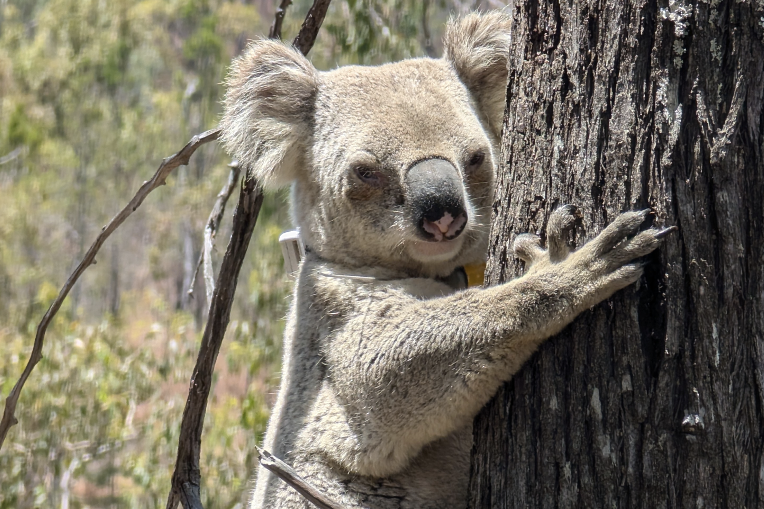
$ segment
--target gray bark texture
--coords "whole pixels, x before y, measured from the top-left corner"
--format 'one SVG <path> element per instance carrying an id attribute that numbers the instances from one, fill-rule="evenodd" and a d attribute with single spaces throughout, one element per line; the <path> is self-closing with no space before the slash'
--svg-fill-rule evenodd
<path id="1" fill-rule="evenodd" d="M 764 94 L 764 2 L 711 0 L 707 2 L 610 0 L 516 1 L 511 11 L 514 19 L 505 123 L 486 284 L 496 284 L 523 273 L 508 248 L 517 234 L 528 231 L 543 234 L 550 212 L 563 203 L 577 204 L 584 216 L 575 238 L 578 245 L 593 237 L 621 211 L 652 207 L 657 225 L 680 227 L 649 260 L 641 282 L 580 316 L 569 328 L 550 340 L 476 418 L 470 494 L 471 508 L 764 508 L 764 148 L 762 132 L 762 98 Z"/>

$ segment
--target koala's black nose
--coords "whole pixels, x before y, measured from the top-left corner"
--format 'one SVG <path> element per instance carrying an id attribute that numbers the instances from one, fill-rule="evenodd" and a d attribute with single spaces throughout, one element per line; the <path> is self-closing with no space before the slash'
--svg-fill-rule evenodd
<path id="1" fill-rule="evenodd" d="M 408 194 L 413 214 L 413 219 L 418 228 L 420 235 L 427 240 L 435 241 L 452 240 L 462 233 L 467 223 L 468 217 L 465 208 L 465 202 L 464 189 L 461 178 L 456 168 L 450 162 L 440 159 L 429 159 L 417 163 L 409 169 L 406 180 L 408 188 Z"/>

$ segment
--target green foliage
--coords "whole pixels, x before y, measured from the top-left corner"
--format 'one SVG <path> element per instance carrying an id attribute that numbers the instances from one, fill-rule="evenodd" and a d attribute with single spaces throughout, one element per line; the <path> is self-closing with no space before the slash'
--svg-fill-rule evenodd
<path id="1" fill-rule="evenodd" d="M 42 140 L 43 136 L 39 129 L 37 129 L 26 115 L 22 104 L 17 104 L 8 121 L 8 140 L 7 145 L 13 147 L 22 146 L 26 146 L 32 149 L 36 149 Z"/>
<path id="2" fill-rule="evenodd" d="M 16 381 L 30 354 L 36 325 L 102 226 L 124 205 L 164 157 L 177 151 L 192 135 L 215 126 L 220 112 L 221 86 L 228 62 L 252 39 L 266 33 L 270 22 L 247 3 L 225 0 L 10 0 L 0 3 L 0 162 L 0 240 L 0 405 Z M 201 247 L 202 232 L 216 194 L 227 178 L 229 158 L 213 144 L 200 148 L 187 167 L 179 168 L 107 242 L 97 260 L 70 294 L 48 332 L 44 356 L 27 383 L 16 411 L 20 424 L 12 429 L 0 455 L 0 509 L 48 507 L 164 507 L 174 463 L 181 415 L 206 315 L 204 285 L 198 280 L 193 299 L 186 294 Z M 256 462 L 253 445 L 262 437 L 278 379 L 281 339 L 291 283 L 284 274 L 277 236 L 289 225 L 285 192 L 266 197 L 241 276 L 228 333 L 221 351 L 205 422 L 202 453 L 203 501 L 207 509 L 243 507 Z M 373 63 L 422 54 L 421 5 L 413 0 L 334 1 L 310 58 L 320 69 L 346 63 Z M 294 38 L 311 1 L 298 0 L 289 9 L 284 28 L 284 39 Z M 229 235 L 234 196 L 217 240 L 216 268 Z M 446 16 L 443 10 L 433 14 L 433 27 Z"/>
<path id="3" fill-rule="evenodd" d="M 125 337 L 135 333 L 136 323 L 130 332 L 112 318 L 93 326 L 57 318 L 48 339 L 43 358 L 26 388 L 19 406 L 19 424 L 13 431 L 9 446 L 0 457 L 0 508 L 58 506 L 65 497 L 71 497 L 70 506 L 119 504 L 128 507 L 160 507 L 166 498 L 175 452 L 188 375 L 186 369 L 195 359 L 198 335 L 193 332 L 193 317 L 182 313 L 172 315 L 167 323 L 153 322 L 143 334 L 140 346 L 125 344 Z M 205 507 L 225 507 L 240 500 L 256 460 L 250 453 L 267 423 L 267 407 L 263 393 L 263 379 L 248 378 L 245 362 L 234 369 L 224 367 L 226 384 L 235 384 L 226 395 L 216 390 L 205 423 L 204 471 L 206 478 Z M 7 395 L 30 349 L 22 334 L 0 334 L 0 340 L 7 348 L 0 360 L 0 388 Z M 248 333 L 249 325 L 241 321 L 233 326 L 234 335 L 225 357 L 243 359 L 262 355 L 255 345 L 261 340 Z M 74 480 L 67 493 L 59 485 L 67 470 Z M 249 372 L 259 377 L 264 370 Z"/>
<path id="4" fill-rule="evenodd" d="M 343 16 L 331 20 L 325 27 L 326 31 L 333 36 L 338 45 L 339 52 L 343 58 L 357 58 L 359 63 L 377 63 L 381 60 L 407 58 L 415 55 L 419 52 L 418 25 L 423 3 L 419 1 L 397 0 L 390 2 L 380 2 L 369 0 L 349 0 Z"/>
<path id="5" fill-rule="evenodd" d="M 379 64 L 394 60 L 424 55 L 423 12 L 426 3 L 418 0 L 347 0 L 332 2 L 311 56 L 315 65 L 320 68 L 329 68 L 336 65 L 357 64 Z M 309 0 L 297 0 L 287 13 L 284 32 L 286 37 L 297 32 L 302 21 L 302 17 L 313 2 Z M 444 0 L 436 0 L 429 8 L 428 24 L 436 29 L 434 39 L 439 40 L 448 11 Z"/>
<path id="6" fill-rule="evenodd" d="M 200 27 L 184 42 L 184 54 L 187 60 L 192 61 L 208 61 L 215 62 L 219 61 L 222 55 L 223 45 L 222 39 L 215 32 L 217 21 L 215 16 L 208 16 L 202 20 Z"/>

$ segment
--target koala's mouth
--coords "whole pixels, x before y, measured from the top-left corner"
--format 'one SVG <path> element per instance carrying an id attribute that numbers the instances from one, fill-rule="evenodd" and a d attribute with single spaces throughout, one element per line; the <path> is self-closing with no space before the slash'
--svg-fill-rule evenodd
<path id="1" fill-rule="evenodd" d="M 462 211 L 455 220 L 449 212 L 445 212 L 439 220 L 435 221 L 431 221 L 425 217 L 422 222 L 422 229 L 433 237 L 433 240 L 438 242 L 451 240 L 457 237 L 463 230 L 467 222 L 467 215 Z"/>

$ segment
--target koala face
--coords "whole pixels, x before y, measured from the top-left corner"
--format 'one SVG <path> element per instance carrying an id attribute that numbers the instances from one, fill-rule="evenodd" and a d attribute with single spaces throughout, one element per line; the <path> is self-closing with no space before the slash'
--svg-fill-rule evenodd
<path id="1" fill-rule="evenodd" d="M 493 142 L 473 108 L 469 93 L 453 71 L 441 61 L 420 59 L 375 67 L 347 67 L 325 74 L 317 95 L 310 158 L 304 173 L 296 179 L 293 194 L 294 213 L 307 244 L 329 259 L 352 265 L 370 265 L 404 269 L 412 273 L 447 273 L 457 266 L 483 255 L 494 177 Z"/>
<path id="2" fill-rule="evenodd" d="M 277 187 L 291 182 L 293 216 L 308 247 L 327 260 L 352 267 L 377 266 L 422 276 L 447 275 L 459 266 L 484 257 L 495 175 L 495 157 L 506 88 L 509 21 L 505 15 L 499 14 L 466 17 L 448 29 L 445 43 L 446 55 L 443 59 L 412 59 L 376 67 L 349 66 L 321 73 L 296 51 L 274 41 L 256 41 L 234 65 L 229 80 L 222 125 L 224 142 L 237 159 L 245 163 L 267 186 Z"/>

